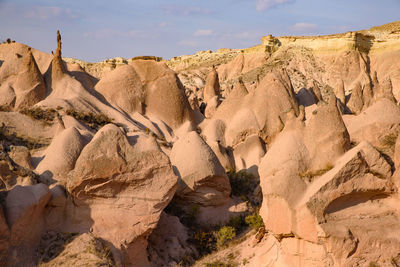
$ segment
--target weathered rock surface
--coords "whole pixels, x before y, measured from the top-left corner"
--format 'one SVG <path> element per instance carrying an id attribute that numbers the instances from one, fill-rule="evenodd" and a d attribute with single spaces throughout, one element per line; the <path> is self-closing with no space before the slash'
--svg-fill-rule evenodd
<path id="1" fill-rule="evenodd" d="M 58 135 L 53 138 L 52 142 L 45 152 L 42 159 L 35 170 L 41 177 L 41 181 L 47 184 L 51 184 L 58 181 L 66 185 L 67 179 L 66 174 L 73 169 L 74 169 L 75 163 L 86 143 L 84 139 L 76 128 L 72 127 L 62 131 Z"/>
<path id="2" fill-rule="evenodd" d="M 271 176 L 265 172 L 271 158 L 266 158 L 262 165 L 261 180 L 264 196 L 263 205 L 261 211 L 267 229 L 278 235 L 294 235 L 309 242 L 316 243 L 323 239 L 329 249 L 320 255 L 318 261 L 322 262 L 324 258 L 331 258 L 333 262 L 328 265 L 352 266 L 360 263 L 360 258 L 367 258 L 373 261 L 378 259 L 378 254 L 373 252 L 367 244 L 377 243 L 386 248 L 382 254 L 386 259 L 395 255 L 395 250 L 391 242 L 399 243 L 398 239 L 388 242 L 384 231 L 380 232 L 376 226 L 377 221 L 392 227 L 398 223 L 399 217 L 392 204 L 395 188 L 390 179 L 391 174 L 390 166 L 382 156 L 369 143 L 362 143 L 345 154 L 336 162 L 333 168 L 321 176 L 315 173 L 311 183 L 302 183 L 302 187 L 296 186 L 296 194 L 285 192 L 285 189 L 279 191 L 270 189 L 276 183 L 282 184 L 284 179 L 293 186 L 295 181 L 305 177 L 304 173 L 295 173 L 294 167 L 291 176 Z M 293 158 L 294 162 L 302 162 L 301 157 Z M 390 209 L 393 213 L 388 217 L 384 216 Z M 375 210 L 376 205 L 382 207 Z M 273 216 L 279 212 L 280 216 Z"/>
<path id="3" fill-rule="evenodd" d="M 176 141 L 171 151 L 170 157 L 171 163 L 174 167 L 177 174 L 180 178 L 178 184 L 177 196 L 184 201 L 204 205 L 220 205 L 225 203 L 229 200 L 229 195 L 231 190 L 228 178 L 216 155 L 207 144 L 196 132 L 192 131 L 185 136 Z"/>
<path id="4" fill-rule="evenodd" d="M 197 243 L 215 241 L 213 234 L 196 235 L 227 223 L 234 225 L 243 216 L 260 212 L 265 225 L 256 231 L 237 233 L 235 241 L 194 265 L 214 264 L 260 266 L 397 266 L 400 262 L 399 213 L 400 163 L 400 110 L 396 101 L 400 99 L 400 22 L 364 31 L 324 36 L 282 37 L 264 36 L 260 45 L 244 49 L 220 49 L 216 52 L 206 51 L 165 61 L 157 57 L 117 58 L 95 63 L 61 58 L 61 34 L 57 33 L 57 49 L 53 56 L 17 43 L 0 43 L 0 203 L 0 262 L 2 266 L 68 265 L 167 266 L 190 263 L 203 253 Z M 254 180 L 245 180 L 232 174 L 240 170 L 253 174 Z M 47 111 L 57 114 L 54 120 L 42 120 Z M 173 197 L 174 201 L 167 210 L 180 218 L 162 213 Z M 97 115 L 114 123 L 104 126 Z M 34 107 L 24 115 L 15 111 Z M 93 129 L 87 127 L 88 121 L 96 121 Z"/>
<path id="5" fill-rule="evenodd" d="M 164 121 L 168 125 L 172 128 L 176 128 L 188 120 L 193 121 L 193 112 L 184 93 L 184 90 L 181 83 L 174 72 L 168 68 L 165 64 L 154 61 L 144 60 L 136 60 L 131 63 L 133 67 L 139 76 L 146 91 L 145 104 L 146 105 L 145 110 L 146 114 L 153 115 Z"/>
<path id="6" fill-rule="evenodd" d="M 16 96 L 15 108 L 18 109 L 31 106 L 37 103 L 45 98 L 46 92 L 46 88 L 43 77 L 39 69 L 32 53 L 29 48 L 26 58 L 20 68 L 20 72 L 17 77 L 15 84 L 13 86 Z"/>
<path id="7" fill-rule="evenodd" d="M 37 256 L 35 250 L 39 243 L 41 235 L 45 228 L 44 217 L 44 213 L 45 207 L 49 200 L 50 200 L 51 194 L 47 186 L 43 184 L 37 184 L 30 186 L 17 186 L 10 190 L 6 199 L 6 214 L 7 222 L 10 228 L 10 246 L 7 259 L 7 264 L 10 266 L 27 266 L 34 265 L 37 260 Z"/>
<path id="8" fill-rule="evenodd" d="M 219 97 L 220 95 L 220 87 L 218 74 L 214 67 L 212 69 L 208 75 L 206 81 L 203 94 L 204 94 L 204 98 L 203 96 L 204 101 L 208 104 L 210 100 L 216 96 Z"/>
<path id="9" fill-rule="evenodd" d="M 180 222 L 178 217 L 169 215 L 163 212 L 158 223 L 157 227 L 149 237 L 149 244 L 148 251 L 152 266 L 172 266 L 181 262 L 185 257 L 190 258 L 197 256 L 197 250 L 191 245 L 188 242 L 189 237 L 187 228 Z"/>
<path id="10" fill-rule="evenodd" d="M 8 154 L 11 159 L 16 163 L 21 166 L 28 169 L 33 169 L 31 158 L 31 155 L 28 149 L 29 148 L 27 148 L 23 146 L 12 146 L 10 147 L 10 151 Z"/>
<path id="11" fill-rule="evenodd" d="M 95 89 L 105 97 L 109 102 L 127 112 L 132 113 L 136 111 L 140 113 L 144 113 L 145 95 L 140 78 L 133 67 L 129 65 L 124 65 L 106 74 L 96 85 Z"/>
<path id="12" fill-rule="evenodd" d="M 372 105 L 359 115 L 357 116 L 347 115 L 343 116 L 343 119 L 353 142 L 358 143 L 365 140 L 369 142 L 376 147 L 381 147 L 386 146 L 388 141 L 398 134 L 400 122 L 400 110 L 398 106 L 388 99 L 381 99 Z"/>
<path id="13" fill-rule="evenodd" d="M 69 174 L 67 185 L 68 192 L 73 198 L 77 211 L 71 211 L 86 217 L 76 218 L 92 230 L 93 234 L 109 242 L 121 252 L 123 264 L 144 266 L 149 265 L 146 250 L 148 237 L 157 225 L 161 212 L 172 198 L 175 192 L 177 179 L 173 172 L 167 156 L 154 144 L 143 139 L 144 137 L 127 138 L 119 128 L 110 124 L 102 128 L 84 148 L 76 162 L 74 170 Z M 90 209 L 90 214 L 84 211 Z"/>
<path id="14" fill-rule="evenodd" d="M 66 244 L 54 242 L 50 242 L 45 249 L 47 253 L 52 253 L 51 249 L 57 248 L 57 246 L 64 247 L 61 252 L 57 256 L 52 255 L 41 260 L 40 266 L 52 267 L 69 265 L 67 266 L 116 266 L 109 247 L 108 248 L 105 242 L 89 233 L 85 233 L 73 238 L 73 240 Z"/>

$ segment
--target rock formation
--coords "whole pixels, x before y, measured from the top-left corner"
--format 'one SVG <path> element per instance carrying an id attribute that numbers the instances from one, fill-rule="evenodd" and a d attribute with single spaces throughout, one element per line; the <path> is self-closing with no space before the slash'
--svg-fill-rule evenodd
<path id="1" fill-rule="evenodd" d="M 227 202 L 231 190 L 229 182 L 224 170 L 214 153 L 196 132 L 190 132 L 185 136 L 176 141 L 170 154 L 171 163 L 175 168 L 176 173 L 179 177 L 178 184 L 177 195 L 182 201 L 204 205 L 220 205 Z"/>
<path id="2" fill-rule="evenodd" d="M 70 173 L 67 182 L 67 191 L 73 198 L 77 211 L 72 210 L 72 217 L 74 213 L 82 214 L 74 219 L 81 224 L 78 228 L 91 228 L 93 234 L 109 242 L 120 251 L 123 265 L 135 264 L 144 266 L 149 263 L 146 255 L 147 239 L 151 232 L 156 226 L 162 211 L 175 194 L 177 179 L 173 172 L 167 156 L 160 151 L 157 145 L 151 143 L 139 136 L 135 141 L 128 139 L 119 128 L 114 125 L 107 125 L 97 133 L 89 144 L 85 146 L 76 162 L 74 170 Z M 90 209 L 90 214 L 86 213 Z"/>
<path id="3" fill-rule="evenodd" d="M 9 42 L 0 45 L 0 266 L 7 266 L 218 266 L 398 266 L 400 262 L 400 215 L 399 211 L 400 161 L 400 63 L 400 22 L 366 30 L 326 36 L 263 37 L 261 44 L 246 49 L 220 49 L 215 52 L 205 51 L 168 60 L 147 56 L 130 59 L 118 58 L 92 63 L 62 57 L 61 36 L 57 31 L 57 48 L 53 56 L 21 44 Z"/>
<path id="4" fill-rule="evenodd" d="M 21 65 L 20 69 L 20 73 L 17 78 L 14 88 L 16 95 L 16 99 L 15 108 L 18 109 L 31 106 L 45 98 L 46 92 L 46 87 L 42 75 L 32 54 L 31 49 L 28 49 L 28 52 L 26 56 L 25 62 Z"/>
<path id="5" fill-rule="evenodd" d="M 204 100 L 207 104 L 213 97 L 221 95 L 220 94 L 220 87 L 218 74 L 214 66 L 210 72 L 207 77 L 204 89 Z"/>
<path id="6" fill-rule="evenodd" d="M 364 104 L 363 101 L 363 97 L 362 88 L 360 83 L 357 83 L 355 87 L 356 88 L 353 88 L 351 96 L 349 102 L 347 103 L 347 107 L 349 108 L 351 112 L 355 114 L 359 114 L 363 108 Z"/>

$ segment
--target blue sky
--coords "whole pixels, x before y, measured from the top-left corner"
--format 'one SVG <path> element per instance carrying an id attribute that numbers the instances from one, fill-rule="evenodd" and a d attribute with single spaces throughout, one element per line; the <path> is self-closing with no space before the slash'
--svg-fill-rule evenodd
<path id="1" fill-rule="evenodd" d="M 243 0 L 125 0 L 11 0 L 0 0 L 0 41 L 9 38 L 49 53 L 56 48 L 56 30 L 60 29 L 63 40 L 63 56 L 77 58 L 92 62 L 119 56 L 128 58 L 141 55 L 154 55 L 166 58 L 186 54 L 192 54 L 200 50 L 223 48 L 244 48 L 258 44 L 263 35 L 272 34 L 276 36 L 293 35 L 328 34 L 368 28 L 400 19 L 400 0 Z"/>

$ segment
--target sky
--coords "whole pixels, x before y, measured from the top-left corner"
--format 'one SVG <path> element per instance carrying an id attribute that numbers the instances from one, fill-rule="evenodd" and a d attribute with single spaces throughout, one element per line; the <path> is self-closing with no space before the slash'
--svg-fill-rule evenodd
<path id="1" fill-rule="evenodd" d="M 261 37 L 270 34 L 275 36 L 294 35 L 320 35 L 367 29 L 374 26 L 400 20 L 400 0 L 197 0 L 191 1 L 183 0 L 35 0 L 0 0 L 0 41 L 4 41 L 8 38 L 48 53 L 56 49 L 56 30 L 61 30 L 63 49 L 63 56 L 76 58 L 91 62 L 95 62 L 118 56 L 128 58 L 144 55 L 160 56 L 166 59 L 176 56 L 195 53 L 201 50 L 211 50 L 215 51 L 219 48 L 245 48 L 259 44 Z"/>

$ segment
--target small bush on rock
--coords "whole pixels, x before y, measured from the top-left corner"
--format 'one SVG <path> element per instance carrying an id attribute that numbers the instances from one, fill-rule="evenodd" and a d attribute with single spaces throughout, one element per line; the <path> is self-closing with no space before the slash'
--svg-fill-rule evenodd
<path id="1" fill-rule="evenodd" d="M 232 190 L 232 195 L 235 196 L 245 196 L 251 193 L 254 189 L 256 185 L 256 182 L 253 175 L 246 172 L 246 171 L 242 170 L 238 172 L 232 170 L 227 173 L 227 174 L 229 178 Z"/>
<path id="2" fill-rule="evenodd" d="M 253 213 L 255 214 L 250 215 L 245 218 L 245 222 L 251 227 L 255 230 L 258 230 L 259 228 L 264 226 L 264 224 L 262 218 L 258 213 Z"/>
<path id="3" fill-rule="evenodd" d="M 226 245 L 227 242 L 235 238 L 236 236 L 236 231 L 234 227 L 228 226 L 223 226 L 217 233 L 217 243 L 218 247 L 222 247 L 222 246 Z"/>
<path id="4" fill-rule="evenodd" d="M 107 124 L 112 122 L 112 119 L 107 116 L 104 114 L 95 114 L 91 112 L 86 113 L 81 111 L 78 111 L 73 109 L 69 109 L 65 111 L 67 115 L 69 115 L 82 122 L 89 126 L 89 127 L 97 130 L 103 126 Z"/>
<path id="5" fill-rule="evenodd" d="M 33 107 L 29 108 L 24 108 L 19 111 L 19 112 L 32 118 L 33 119 L 42 121 L 47 124 L 51 124 L 53 121 L 55 117 L 57 112 L 55 109 L 51 108 L 44 109 L 41 107 Z"/>
<path id="6" fill-rule="evenodd" d="M 213 232 L 208 232 L 200 230 L 196 232 L 192 241 L 200 255 L 205 255 L 210 253 L 215 250 L 216 250 L 216 241 L 215 236 Z"/>
<path id="7" fill-rule="evenodd" d="M 316 171 L 309 171 L 302 173 L 299 174 L 300 177 L 307 180 L 308 182 L 312 182 L 312 181 L 314 178 L 315 177 L 321 176 L 332 169 L 334 167 L 330 164 L 327 164 L 324 168 Z"/>

